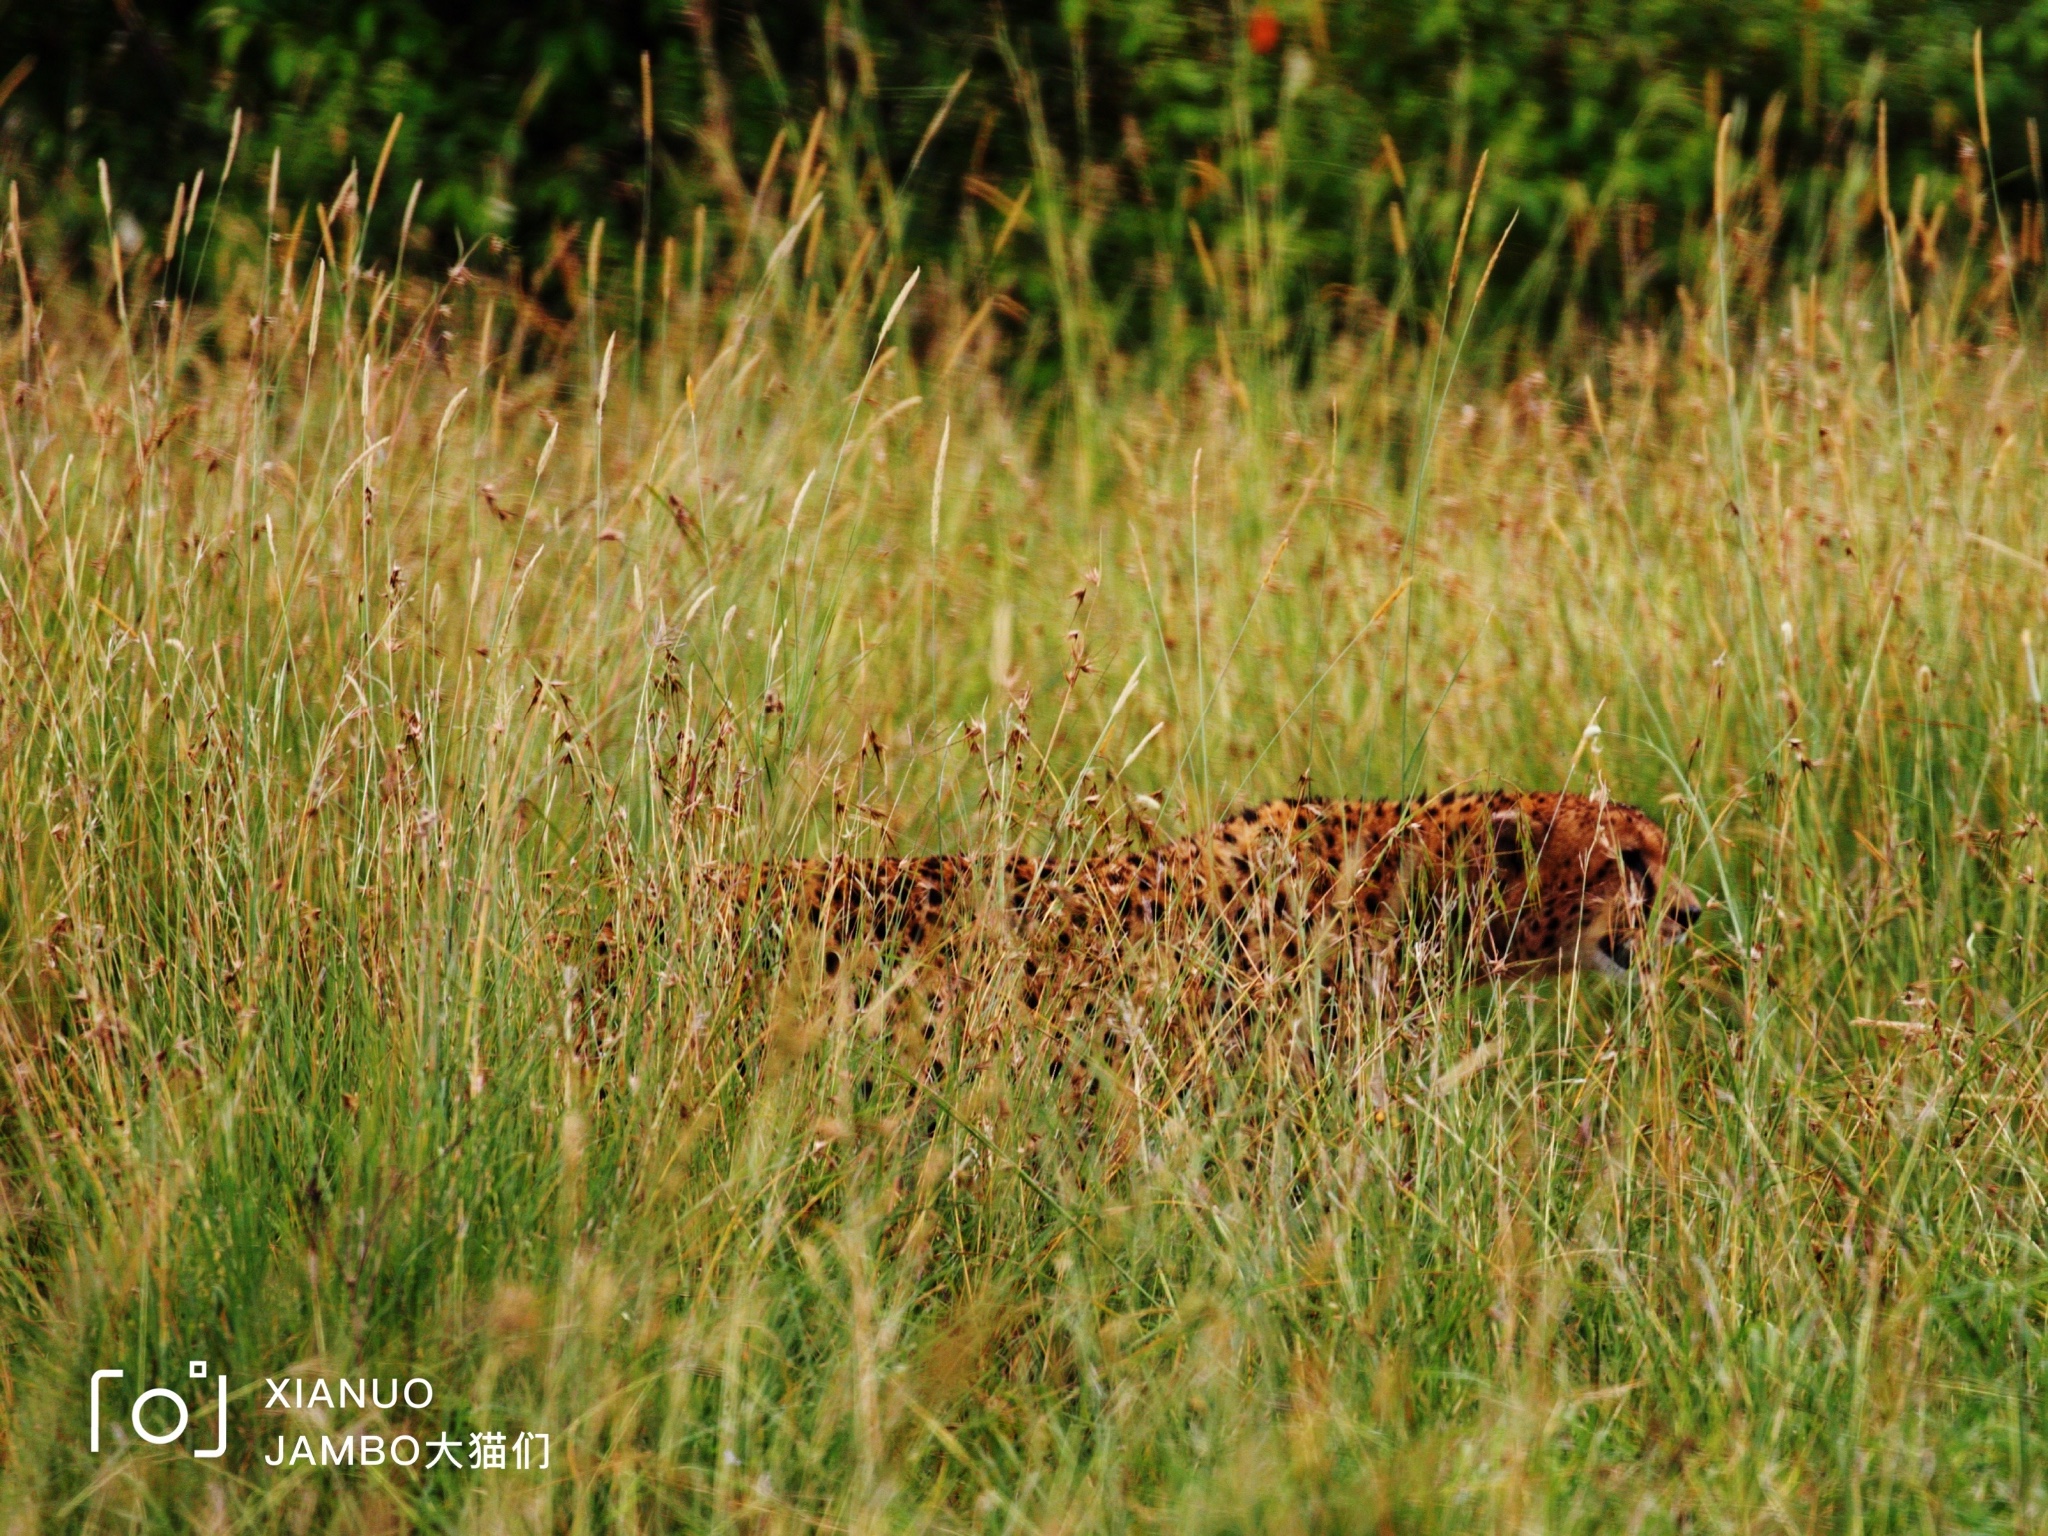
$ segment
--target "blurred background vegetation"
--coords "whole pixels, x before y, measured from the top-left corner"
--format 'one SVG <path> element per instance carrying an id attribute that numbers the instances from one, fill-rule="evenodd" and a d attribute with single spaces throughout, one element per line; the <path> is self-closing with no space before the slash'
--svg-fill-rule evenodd
<path id="1" fill-rule="evenodd" d="M 1065 0 L 877 0 L 850 4 L 548 0 L 507 8 L 383 0 L 355 2 L 62 0 L 0 12 L 0 164 L 41 216 L 46 260 L 79 260 L 102 235 L 96 164 L 104 158 L 133 244 L 168 218 L 178 182 L 218 174 L 239 112 L 238 205 L 261 207 L 273 151 L 288 205 L 360 196 L 398 115 L 374 245 L 387 250 L 417 181 L 414 244 L 448 262 L 477 247 L 561 279 L 563 253 L 585 252 L 598 219 L 620 251 L 708 239 L 714 251 L 746 243 L 810 146 L 824 196 L 843 214 L 879 209 L 884 249 L 999 293 L 1005 315 L 1068 309 L 1084 287 L 1102 347 L 1153 345 L 1184 310 L 1228 315 L 1252 344 L 1309 350 L 1334 327 L 1370 325 L 1441 289 L 1480 152 L 1489 156 L 1475 239 L 1491 244 L 1514 216 L 1489 302 L 1495 317 L 1540 333 L 1671 313 L 1679 289 L 1699 268 L 1721 116 L 1768 191 L 1748 234 L 1794 271 L 1823 261 L 1833 196 L 1861 196 L 1860 229 L 1882 248 L 1871 185 L 1840 174 L 1874 140 L 1876 101 L 1886 101 L 1894 197 L 1930 219 L 1955 201 L 1973 230 L 2001 218 L 2026 237 L 2042 183 L 2036 121 L 2048 104 L 2048 3 L 1922 4 L 1893 0 L 1588 0 L 1474 7 L 1454 0 Z M 1995 152 L 1987 184 L 1978 141 L 1987 126 Z M 1982 29 L 1982 112 L 1971 46 Z M 1227 333 L 1203 327 L 1201 346 L 1228 349 Z M 1007 249 L 1017 270 L 989 283 Z"/>

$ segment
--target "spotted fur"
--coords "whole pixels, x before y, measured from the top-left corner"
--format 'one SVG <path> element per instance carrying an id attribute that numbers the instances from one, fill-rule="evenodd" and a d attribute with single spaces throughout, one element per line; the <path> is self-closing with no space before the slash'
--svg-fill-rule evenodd
<path id="1" fill-rule="evenodd" d="M 993 926 L 1023 949 L 1021 999 L 1035 1010 L 1053 996 L 1097 991 L 1150 947 L 1220 955 L 1224 973 L 1258 984 L 1315 968 L 1328 983 L 1384 978 L 1417 948 L 1467 956 L 1478 974 L 1506 977 L 1594 971 L 1624 976 L 1655 939 L 1676 940 L 1699 915 L 1700 903 L 1667 872 L 1667 837 L 1653 819 L 1631 806 L 1579 794 L 1450 793 L 1418 801 L 1289 800 L 1258 805 L 1158 849 L 1074 860 L 1013 857 L 1000 863 L 964 854 L 872 859 L 828 858 L 722 871 L 721 882 L 735 898 L 772 906 L 821 939 L 825 974 L 835 976 L 851 946 L 875 946 L 943 970 L 964 932 Z"/>

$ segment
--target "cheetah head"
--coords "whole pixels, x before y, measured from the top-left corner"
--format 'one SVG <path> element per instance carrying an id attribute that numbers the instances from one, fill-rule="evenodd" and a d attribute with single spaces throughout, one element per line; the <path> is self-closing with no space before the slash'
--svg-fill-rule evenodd
<path id="1" fill-rule="evenodd" d="M 1513 895 L 1517 911 L 1509 961 L 1516 969 L 1561 974 L 1587 969 L 1611 977 L 1627 977 L 1653 946 L 1681 942 L 1702 913 L 1701 901 L 1667 870 L 1668 839 L 1656 822 L 1635 807 L 1573 795 L 1526 797 L 1513 811 L 1537 864 L 1536 882 L 1516 881 Z"/>
<path id="2" fill-rule="evenodd" d="M 1701 914 L 1702 904 L 1685 886 L 1667 872 L 1668 841 L 1662 829 L 1645 814 L 1631 806 L 1611 803 L 1599 808 L 1596 828 L 1579 853 L 1582 871 L 1584 920 L 1577 929 L 1575 946 L 1565 969 L 1587 968 L 1611 977 L 1625 977 L 1633 970 L 1650 943 L 1674 944 L 1682 941 Z"/>

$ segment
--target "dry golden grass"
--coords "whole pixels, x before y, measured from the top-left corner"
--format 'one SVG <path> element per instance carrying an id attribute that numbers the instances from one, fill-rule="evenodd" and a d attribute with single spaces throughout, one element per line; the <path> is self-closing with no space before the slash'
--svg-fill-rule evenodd
<path id="1" fill-rule="evenodd" d="M 911 274 L 839 204 L 784 227 L 788 199 L 746 243 L 646 262 L 643 296 L 548 313 L 481 257 L 460 281 L 319 271 L 311 249 L 224 224 L 197 304 L 143 251 L 124 271 L 125 330 L 85 280 L 47 285 L 8 400 L 0 536 L 6 1099 L 0 1127 L 0 1507 L 14 1528 L 1594 1529 L 2032 1527 L 2045 1513 L 2033 1347 L 2048 1290 L 2041 911 L 2042 333 L 1979 238 L 1899 268 L 1846 257 L 1800 280 L 1709 263 L 1675 324 L 1524 362 L 1512 337 L 1452 358 L 1482 263 L 1470 259 L 1443 346 L 1404 330 L 1337 335 L 1306 372 L 1241 333 L 1230 369 L 1112 359 L 1068 337 L 1066 410 L 1004 384 L 1018 326 L 991 319 L 970 272 Z M 747 980 L 771 956 L 733 947 L 681 903 L 695 864 L 803 852 L 1096 845 L 1182 829 L 1250 796 L 1503 783 L 1610 791 L 1658 810 L 1713 911 L 1691 949 L 1641 979 L 1428 992 L 1407 1016 L 1340 1019 L 1342 1046 L 1301 1064 L 1302 1018 L 1278 1008 L 1186 1098 L 1120 1070 L 1083 1127 L 1033 1074 L 990 1071 L 918 1114 L 871 1019 Z M 548 1474 L 266 1468 L 273 1435 L 405 1427 L 550 1431 Z M 170 1381 L 194 1357 L 223 1364 L 237 1394 L 227 1458 L 81 1438 L 90 1371 Z M 257 1381 L 285 1375 L 429 1377 L 435 1411 L 312 1418 L 265 1409 Z M 567 971 L 616 913 L 628 939 L 606 999 Z"/>

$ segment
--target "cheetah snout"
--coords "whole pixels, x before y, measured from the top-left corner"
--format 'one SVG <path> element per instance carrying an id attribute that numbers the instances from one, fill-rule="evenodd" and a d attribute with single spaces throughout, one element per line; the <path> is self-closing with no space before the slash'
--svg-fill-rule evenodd
<path id="1" fill-rule="evenodd" d="M 1666 886 L 1664 908 L 1655 929 L 1656 944 L 1661 947 L 1683 944 L 1703 913 L 1703 904 L 1684 886 L 1674 881 Z M 1611 978 L 1626 978 L 1633 971 L 1640 956 L 1640 933 L 1609 932 L 1595 940 L 1590 952 L 1594 970 Z"/>

